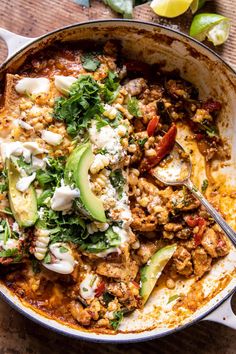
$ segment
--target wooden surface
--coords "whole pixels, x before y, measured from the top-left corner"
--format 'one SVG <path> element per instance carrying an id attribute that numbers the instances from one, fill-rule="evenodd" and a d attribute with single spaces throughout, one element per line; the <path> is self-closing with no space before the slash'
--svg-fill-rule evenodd
<path id="1" fill-rule="evenodd" d="M 70 354 L 120 354 L 126 352 L 133 354 L 147 353 L 154 354 L 170 353 L 177 354 L 232 354 L 236 353 L 236 331 L 210 322 L 203 322 L 176 334 L 165 338 L 145 343 L 119 345 L 109 344 L 98 344 L 88 343 L 66 338 L 41 327 L 33 323 L 19 314 L 0 299 L 0 354 Z M 101 1 L 91 1 L 92 5 L 90 9 L 80 7 L 72 0 L 2 0 L 0 8 L 0 26 L 9 30 L 25 36 L 38 36 L 52 30 L 72 23 L 99 18 L 109 18 L 117 16 L 103 5 Z M 232 24 L 230 37 L 226 44 L 216 50 L 229 63 L 236 68 L 236 0 L 219 0 L 210 2 L 204 10 L 220 13 L 231 18 Z M 161 19 L 154 15 L 148 5 L 141 5 L 135 11 L 135 18 L 164 24 L 186 32 L 192 17 L 190 13 L 173 20 Z M 0 42 L 0 62 L 5 58 L 6 48 L 3 42 Z"/>

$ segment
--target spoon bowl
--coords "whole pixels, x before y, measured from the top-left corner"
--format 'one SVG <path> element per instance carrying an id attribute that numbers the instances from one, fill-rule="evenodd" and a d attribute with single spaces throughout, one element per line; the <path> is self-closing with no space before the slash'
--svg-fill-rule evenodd
<path id="1" fill-rule="evenodd" d="M 222 229 L 236 247 L 236 234 L 234 231 L 223 218 L 209 202 L 197 188 L 190 179 L 192 170 L 192 166 L 191 162 L 190 157 L 185 151 L 183 147 L 176 141 L 171 153 L 165 157 L 158 165 L 151 170 L 151 174 L 156 178 L 163 183 L 167 185 L 182 185 L 186 186 L 201 203 L 203 205 L 204 205 L 209 214 L 213 217 L 215 221 Z"/>

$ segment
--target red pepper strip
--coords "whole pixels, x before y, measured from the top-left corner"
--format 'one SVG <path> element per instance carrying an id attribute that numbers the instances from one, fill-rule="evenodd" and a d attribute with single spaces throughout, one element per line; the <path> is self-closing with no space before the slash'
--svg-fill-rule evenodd
<path id="1" fill-rule="evenodd" d="M 211 100 L 210 98 L 208 101 L 207 99 L 207 101 L 203 103 L 202 108 L 206 110 L 210 113 L 216 112 L 221 110 L 222 106 L 222 104 L 220 102 Z"/>
<path id="2" fill-rule="evenodd" d="M 131 281 L 133 285 L 137 288 L 139 288 L 140 287 L 138 283 L 135 281 Z"/>
<path id="3" fill-rule="evenodd" d="M 98 286 L 95 291 L 95 296 L 98 297 L 102 295 L 105 291 L 105 282 L 102 281 Z"/>
<path id="4" fill-rule="evenodd" d="M 198 225 L 198 221 L 199 217 L 195 217 L 195 218 L 191 216 L 187 216 L 185 219 L 186 222 L 188 226 L 193 228 L 194 227 Z"/>
<path id="5" fill-rule="evenodd" d="M 140 169 L 142 173 L 149 170 L 158 164 L 166 155 L 170 153 L 173 148 L 174 145 L 177 132 L 177 128 L 175 124 L 173 124 L 168 131 L 162 138 L 160 142 L 157 144 L 155 149 L 156 151 L 156 156 L 148 158 L 147 157 L 143 159 L 140 165 Z"/>
<path id="6" fill-rule="evenodd" d="M 199 217 L 198 221 L 198 225 L 199 229 L 197 233 L 194 236 L 195 245 L 197 246 L 201 243 L 204 232 L 206 228 L 206 223 L 205 219 L 204 219 L 200 217 Z"/>
<path id="7" fill-rule="evenodd" d="M 189 216 L 185 220 L 188 226 L 193 227 L 194 227 L 198 226 L 199 230 L 198 231 L 194 236 L 195 245 L 197 246 L 201 243 L 204 232 L 206 228 L 206 221 L 204 218 L 200 217 L 198 217 L 194 218 Z"/>
<path id="8" fill-rule="evenodd" d="M 154 116 L 149 122 L 147 128 L 147 132 L 149 137 L 154 135 L 157 128 L 159 124 L 159 118 L 158 116 Z"/>

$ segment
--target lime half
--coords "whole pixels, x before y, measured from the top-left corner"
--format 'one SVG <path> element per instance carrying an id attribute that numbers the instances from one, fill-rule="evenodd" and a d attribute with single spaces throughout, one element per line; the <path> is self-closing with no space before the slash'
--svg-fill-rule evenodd
<path id="1" fill-rule="evenodd" d="M 227 39 L 229 35 L 230 27 L 230 20 L 224 16 L 216 14 L 203 13 L 194 16 L 190 29 L 190 35 L 200 41 L 207 39 L 212 42 L 215 46 L 224 43 Z"/>
<path id="2" fill-rule="evenodd" d="M 193 0 L 153 0 L 150 5 L 153 10 L 157 15 L 165 17 L 172 18 L 176 17 L 182 14 L 187 11 Z"/>
<path id="3" fill-rule="evenodd" d="M 190 8 L 193 14 L 203 7 L 206 1 L 207 0 L 193 0 L 191 4 Z"/>

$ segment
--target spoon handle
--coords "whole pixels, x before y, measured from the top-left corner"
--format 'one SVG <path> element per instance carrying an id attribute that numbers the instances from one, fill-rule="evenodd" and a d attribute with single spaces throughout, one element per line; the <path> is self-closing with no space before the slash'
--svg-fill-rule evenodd
<path id="1" fill-rule="evenodd" d="M 235 246 L 236 246 L 236 234 L 234 231 L 223 218 L 201 193 L 195 186 L 189 178 L 184 184 L 193 194 L 205 207 L 206 209 L 223 230 L 225 233 Z"/>

